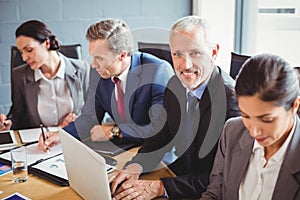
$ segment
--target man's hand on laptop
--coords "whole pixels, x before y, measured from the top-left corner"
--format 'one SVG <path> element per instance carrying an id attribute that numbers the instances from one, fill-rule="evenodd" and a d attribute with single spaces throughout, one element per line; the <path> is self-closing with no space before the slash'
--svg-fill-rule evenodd
<path id="1" fill-rule="evenodd" d="M 124 199 L 128 200 L 137 199 L 141 199 L 146 200 L 164 196 L 164 192 L 165 190 L 163 184 L 161 180 L 133 180 L 131 181 L 127 181 L 120 186 L 120 187 L 115 193 L 113 197 L 113 200 L 117 200 Z"/>
<path id="2" fill-rule="evenodd" d="M 111 190 L 111 194 L 114 194 L 119 191 L 120 188 L 124 184 L 128 182 L 130 182 L 134 180 L 138 180 L 140 175 L 142 172 L 143 171 L 142 166 L 136 163 L 133 163 L 129 165 L 123 170 L 122 170 L 109 174 L 109 181 Z M 117 189 L 118 187 L 119 189 Z"/>
<path id="3" fill-rule="evenodd" d="M 113 137 L 110 132 L 110 131 L 112 127 L 111 125 L 95 125 L 90 131 L 91 140 L 94 141 L 107 141 L 113 138 Z"/>
<path id="4" fill-rule="evenodd" d="M 60 142 L 59 135 L 57 131 L 52 131 L 54 132 L 45 132 L 45 134 L 46 140 L 44 141 L 42 134 L 40 134 L 39 139 L 38 149 L 42 151 L 48 152 L 46 151 L 49 150 L 49 147 L 52 147 L 56 145 Z"/>

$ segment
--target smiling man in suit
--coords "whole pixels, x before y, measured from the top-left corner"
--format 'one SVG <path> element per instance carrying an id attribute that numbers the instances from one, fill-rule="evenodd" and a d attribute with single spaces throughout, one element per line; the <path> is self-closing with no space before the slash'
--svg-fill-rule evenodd
<path id="1" fill-rule="evenodd" d="M 123 171 L 119 171 L 110 175 L 111 191 L 115 199 L 152 199 L 158 197 L 164 196 L 170 199 L 195 198 L 199 198 L 204 190 L 205 192 L 217 147 L 217 143 L 225 121 L 229 118 L 240 114 L 238 109 L 236 100 L 233 92 L 235 81 L 219 67 L 214 64 L 219 51 L 219 45 L 211 42 L 205 20 L 197 16 L 187 16 L 177 21 L 172 27 L 169 40 L 175 72 L 177 76 L 172 77 L 169 82 L 164 97 L 164 106 L 167 115 L 166 122 L 162 130 L 157 134 L 147 139 L 140 149 L 138 153 L 130 162 L 126 164 Z M 138 180 L 140 174 L 148 172 L 154 169 L 164 156 L 175 148 L 174 157 L 174 161 L 169 166 L 177 176 L 158 180 Z M 117 186 L 122 184 L 117 190 Z"/>

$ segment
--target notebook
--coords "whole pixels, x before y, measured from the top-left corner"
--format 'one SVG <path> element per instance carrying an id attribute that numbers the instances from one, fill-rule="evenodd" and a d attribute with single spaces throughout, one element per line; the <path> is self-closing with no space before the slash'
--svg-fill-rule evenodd
<path id="1" fill-rule="evenodd" d="M 84 199 L 96 199 L 107 200 L 111 199 L 111 195 L 110 190 L 107 173 L 107 167 L 105 161 L 103 157 L 81 142 L 69 134 L 65 131 L 60 128 L 58 130 L 60 139 L 61 141 L 62 149 L 70 187 L 74 190 Z"/>

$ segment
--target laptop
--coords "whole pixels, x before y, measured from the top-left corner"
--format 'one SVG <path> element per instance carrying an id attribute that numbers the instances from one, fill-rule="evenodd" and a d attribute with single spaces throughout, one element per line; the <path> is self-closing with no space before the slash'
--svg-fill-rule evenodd
<path id="1" fill-rule="evenodd" d="M 75 138 L 65 131 L 59 127 L 59 136 L 61 141 L 62 149 L 66 167 L 70 187 L 74 190 L 84 199 L 98 199 L 105 200 L 111 199 L 111 195 L 110 190 L 107 173 L 107 166 L 103 157 Z"/>

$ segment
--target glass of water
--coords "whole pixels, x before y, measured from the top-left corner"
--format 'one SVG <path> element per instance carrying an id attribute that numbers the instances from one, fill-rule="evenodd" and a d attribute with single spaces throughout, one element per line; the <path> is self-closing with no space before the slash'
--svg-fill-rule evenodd
<path id="1" fill-rule="evenodd" d="M 26 182 L 28 179 L 28 174 L 27 161 L 27 157 L 26 148 L 22 146 L 22 147 L 17 148 L 10 151 L 11 153 L 11 160 L 13 175 L 13 180 L 15 183 L 19 183 Z"/>

